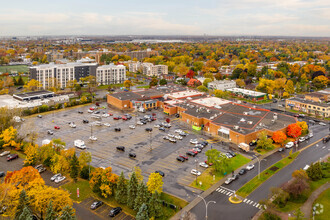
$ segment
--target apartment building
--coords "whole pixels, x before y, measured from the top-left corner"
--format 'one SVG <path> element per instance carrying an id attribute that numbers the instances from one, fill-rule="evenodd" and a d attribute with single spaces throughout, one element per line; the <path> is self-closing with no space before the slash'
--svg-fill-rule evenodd
<path id="1" fill-rule="evenodd" d="M 151 63 L 143 63 L 142 65 L 143 73 L 144 75 L 151 76 L 156 76 L 167 75 L 168 73 L 168 66 L 166 65 L 154 65 Z"/>
<path id="2" fill-rule="evenodd" d="M 209 83 L 208 84 L 208 88 L 212 89 L 225 91 L 227 89 L 236 88 L 236 82 L 232 80 L 216 80 L 214 81 L 213 81 Z"/>
<path id="3" fill-rule="evenodd" d="M 97 83 L 104 84 L 116 84 L 123 83 L 126 79 L 126 67 L 123 65 L 117 65 L 111 64 L 109 65 L 105 65 L 97 67 L 96 74 L 96 79 Z"/>
<path id="4" fill-rule="evenodd" d="M 310 100 L 295 98 L 289 98 L 291 99 L 286 99 L 285 105 L 286 103 L 286 108 L 289 108 L 298 111 L 304 112 L 315 116 L 319 116 L 327 118 L 330 117 L 330 108 L 329 104 L 324 103 L 320 102 L 315 102 Z"/>

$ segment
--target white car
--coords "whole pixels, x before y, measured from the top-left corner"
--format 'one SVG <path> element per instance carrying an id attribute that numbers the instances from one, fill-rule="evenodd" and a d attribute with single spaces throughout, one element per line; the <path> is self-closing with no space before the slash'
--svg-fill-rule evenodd
<path id="1" fill-rule="evenodd" d="M 193 148 L 193 150 L 198 152 L 199 154 L 201 151 L 201 149 L 199 148 Z"/>
<path id="2" fill-rule="evenodd" d="M 10 154 L 10 151 L 5 151 L 0 154 L 1 158 L 3 156 L 5 156 Z"/>
<path id="3" fill-rule="evenodd" d="M 247 170 L 251 170 L 255 167 L 254 164 L 251 164 L 246 167 Z"/>
<path id="4" fill-rule="evenodd" d="M 177 142 L 176 139 L 172 138 L 169 138 L 169 141 L 175 143 Z"/>
<path id="5" fill-rule="evenodd" d="M 98 121 L 97 121 L 93 123 L 93 125 L 102 126 L 102 123 Z"/>
<path id="6" fill-rule="evenodd" d="M 302 169 L 305 171 L 307 171 L 310 166 L 308 165 L 304 165 L 306 166 Z"/>
<path id="7" fill-rule="evenodd" d="M 287 148 L 292 148 L 294 146 L 294 142 L 289 142 L 284 146 Z"/>
<path id="8" fill-rule="evenodd" d="M 104 118 L 111 116 L 107 113 L 105 114 L 103 114 L 102 117 L 106 117 Z"/>
<path id="9" fill-rule="evenodd" d="M 309 133 L 308 135 L 310 139 L 311 138 L 313 137 L 313 133 Z"/>
<path id="10" fill-rule="evenodd" d="M 179 135 L 183 136 L 187 136 L 188 134 L 184 132 L 180 132 L 182 133 L 179 133 Z"/>
<path id="11" fill-rule="evenodd" d="M 55 181 L 57 178 L 61 176 L 61 173 L 57 173 L 59 174 L 56 174 L 50 178 L 51 181 Z"/>
<path id="12" fill-rule="evenodd" d="M 96 141 L 98 139 L 94 136 L 90 136 L 89 139 L 93 141 Z"/>
<path id="13" fill-rule="evenodd" d="M 154 126 L 155 128 L 159 128 L 161 126 L 159 124 L 155 124 Z"/>
<path id="14" fill-rule="evenodd" d="M 76 125 L 74 123 L 70 123 L 69 127 L 70 126 L 72 128 L 76 128 Z"/>
<path id="15" fill-rule="evenodd" d="M 168 134 L 168 136 L 173 138 L 175 136 L 172 134 Z"/>
<path id="16" fill-rule="evenodd" d="M 202 173 L 196 170 L 197 169 L 192 169 L 191 172 L 191 174 L 198 176 L 202 175 L 200 174 Z"/>
<path id="17" fill-rule="evenodd" d="M 180 133 L 184 132 L 180 129 L 175 130 L 176 133 Z"/>
<path id="18" fill-rule="evenodd" d="M 319 125 L 326 126 L 326 124 L 322 122 L 320 122 Z"/>
<path id="19" fill-rule="evenodd" d="M 201 144 L 196 144 L 195 147 L 203 149 L 205 146 Z"/>
<path id="20" fill-rule="evenodd" d="M 300 137 L 299 140 L 299 142 L 302 142 L 306 140 L 305 137 Z"/>
<path id="21" fill-rule="evenodd" d="M 88 112 L 89 113 L 93 113 L 94 111 L 89 109 Z"/>
<path id="22" fill-rule="evenodd" d="M 191 139 L 190 142 L 192 144 L 198 144 L 198 143 L 197 139 Z"/>
<path id="23" fill-rule="evenodd" d="M 230 184 L 234 179 L 231 177 L 229 177 L 225 182 L 226 185 Z"/>
<path id="24" fill-rule="evenodd" d="M 200 162 L 199 165 L 200 166 L 206 168 L 208 168 L 210 166 L 204 162 Z"/>
<path id="25" fill-rule="evenodd" d="M 182 140 L 183 139 L 182 136 L 176 135 L 175 138 L 179 140 Z"/>
<path id="26" fill-rule="evenodd" d="M 137 128 L 133 125 L 130 125 L 129 127 L 130 129 L 134 129 Z"/>
<path id="27" fill-rule="evenodd" d="M 57 183 L 59 183 L 66 179 L 66 177 L 65 176 L 61 176 L 57 178 L 56 178 L 54 182 Z"/>
<path id="28" fill-rule="evenodd" d="M 141 121 L 137 121 L 137 125 L 144 125 Z"/>

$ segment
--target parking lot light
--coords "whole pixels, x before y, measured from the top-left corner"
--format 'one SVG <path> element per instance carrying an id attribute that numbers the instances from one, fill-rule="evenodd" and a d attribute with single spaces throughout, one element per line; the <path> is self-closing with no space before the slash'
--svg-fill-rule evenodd
<path id="1" fill-rule="evenodd" d="M 207 220 L 208 219 L 207 210 L 209 203 L 213 203 L 216 204 L 216 201 L 210 201 L 206 202 L 206 201 L 202 196 L 198 195 L 197 196 L 202 199 L 204 203 L 206 208 L 206 212 L 205 219 Z"/>
<path id="2" fill-rule="evenodd" d="M 195 159 L 196 166 L 196 170 L 198 173 L 197 167 L 198 169 L 197 163 L 198 165 L 198 161 L 199 160 Z M 196 187 L 197 185 L 197 177 L 198 175 L 196 173 L 195 177 L 196 175 Z"/>

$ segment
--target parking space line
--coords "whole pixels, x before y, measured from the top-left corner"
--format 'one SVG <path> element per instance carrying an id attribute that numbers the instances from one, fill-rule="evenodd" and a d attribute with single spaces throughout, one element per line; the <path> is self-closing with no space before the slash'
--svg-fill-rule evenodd
<path id="1" fill-rule="evenodd" d="M 245 198 L 243 202 L 246 202 L 247 198 L 246 200 Z"/>
<path id="2" fill-rule="evenodd" d="M 230 193 L 229 196 L 230 196 L 234 193 Z"/>
<path id="3" fill-rule="evenodd" d="M 250 201 L 251 200 L 247 200 L 246 203 L 248 204 Z"/>

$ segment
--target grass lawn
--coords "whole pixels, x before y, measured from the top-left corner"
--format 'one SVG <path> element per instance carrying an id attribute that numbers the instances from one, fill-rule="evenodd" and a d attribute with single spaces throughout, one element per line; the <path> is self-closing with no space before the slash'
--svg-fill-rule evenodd
<path id="1" fill-rule="evenodd" d="M 88 181 L 86 180 L 79 179 L 75 184 L 75 182 L 71 182 L 64 185 L 62 187 L 70 192 L 70 196 L 72 200 L 80 202 L 87 198 L 91 196 L 92 192 L 93 193 L 91 189 Z M 77 197 L 77 188 L 79 188 L 79 193 L 80 195 L 78 199 Z"/>
<path id="2" fill-rule="evenodd" d="M 120 87 L 124 87 L 124 86 L 123 82 L 122 84 L 117 84 L 103 85 L 97 87 L 97 89 L 107 89 L 109 86 L 117 88 Z"/>
<path id="3" fill-rule="evenodd" d="M 260 173 L 260 179 L 258 179 L 258 176 L 255 177 L 247 183 L 237 191 L 237 194 L 243 197 L 246 197 L 264 182 L 273 175 L 292 162 L 298 156 L 299 152 L 295 152 L 297 153 L 292 154 L 291 159 L 289 158 L 290 156 L 284 158 L 269 168 Z M 277 169 L 276 170 L 272 170 L 273 167 Z"/>
<path id="4" fill-rule="evenodd" d="M 0 72 L 4 72 L 2 73 L 14 71 L 27 73 L 28 71 L 29 73 L 29 69 L 27 65 L 15 65 L 11 66 L 0 66 Z"/>
<path id="5" fill-rule="evenodd" d="M 323 205 L 323 213 L 318 214 L 320 215 L 315 215 L 315 220 L 324 220 L 329 219 L 330 211 L 330 189 L 327 189 L 316 199 L 313 205 L 313 206 L 318 203 Z M 311 211 L 312 213 L 312 210 Z"/>
<path id="6" fill-rule="evenodd" d="M 145 85 L 143 86 L 138 86 L 135 88 L 149 88 L 149 85 Z"/>
<path id="7" fill-rule="evenodd" d="M 169 219 L 173 216 L 174 216 L 176 212 L 180 210 L 180 206 L 182 208 L 189 204 L 187 203 L 189 202 L 180 199 L 176 197 L 169 194 L 163 192 L 162 194 L 161 192 L 161 200 L 165 200 L 166 202 L 170 204 L 174 204 L 177 208 L 177 210 L 174 210 L 168 207 L 164 207 L 163 205 L 163 217 L 156 219 Z"/>
<path id="8" fill-rule="evenodd" d="M 225 175 L 215 171 L 213 167 L 209 167 L 211 168 L 207 168 L 197 179 L 197 184 L 196 186 L 196 181 L 193 181 L 189 186 L 197 188 L 205 191 L 206 190 L 225 176 Z M 232 163 L 231 162 L 231 166 L 228 172 L 231 172 L 231 170 L 235 170 L 243 165 L 247 163 L 251 160 L 239 154 L 237 154 L 237 156 L 230 159 Z M 202 182 L 202 184 L 200 187 L 199 182 Z M 215 177 L 213 180 L 213 175 L 215 175 Z"/>

